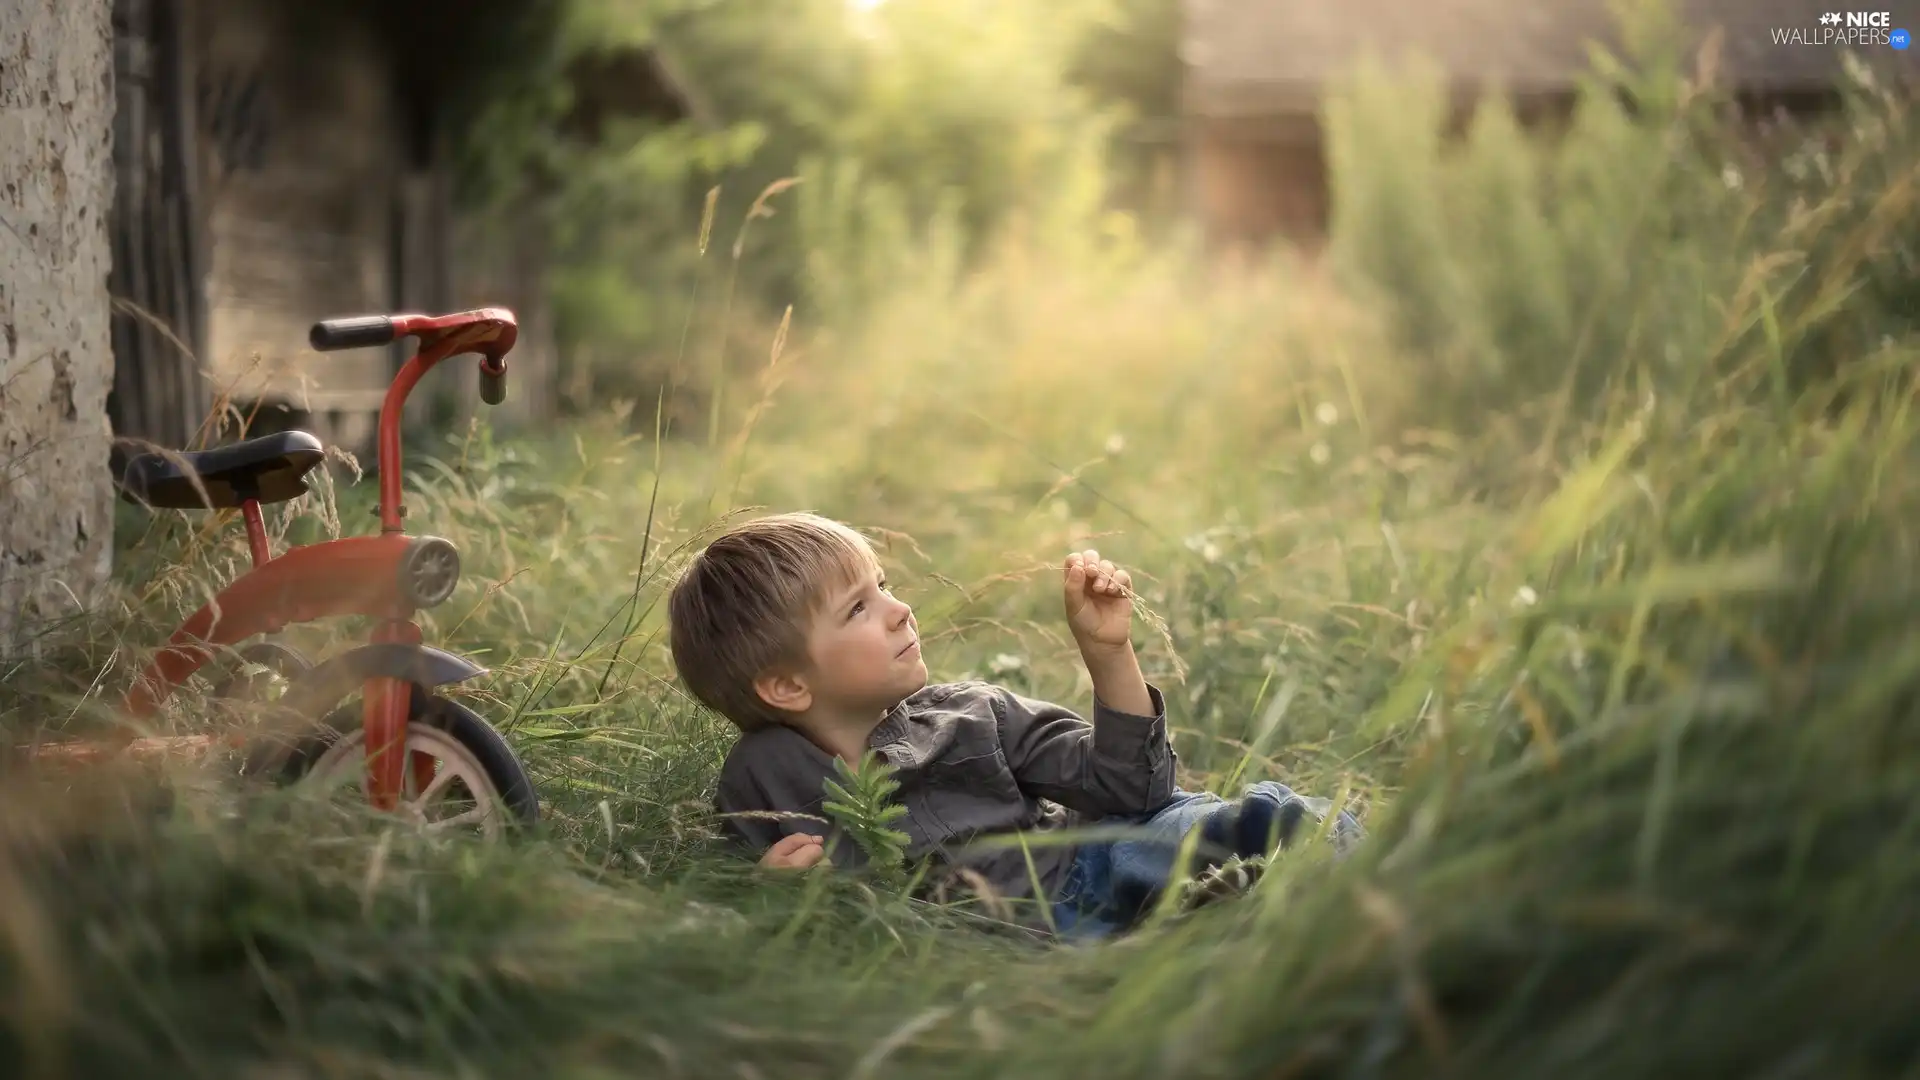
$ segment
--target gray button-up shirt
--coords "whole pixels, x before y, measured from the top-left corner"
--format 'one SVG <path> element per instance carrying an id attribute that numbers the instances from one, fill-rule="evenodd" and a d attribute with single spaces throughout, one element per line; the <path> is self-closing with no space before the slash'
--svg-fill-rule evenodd
<path id="1" fill-rule="evenodd" d="M 1174 795 L 1177 758 L 1167 739 L 1164 700 L 1158 687 L 1147 687 L 1156 714 L 1148 718 L 1115 711 L 1096 699 L 1091 723 L 1068 709 L 979 681 L 929 686 L 892 708 L 869 738 L 868 746 L 895 768 L 896 797 L 908 811 L 894 826 L 909 836 L 909 859 L 931 854 L 946 871 L 964 868 L 979 874 L 995 895 L 1008 898 L 1031 896 L 1034 876 L 1049 897 L 1060 888 L 1075 853 L 1070 845 L 1043 845 L 960 854 L 957 849 L 976 837 L 1051 830 L 1112 815 L 1138 815 L 1157 809 Z M 725 829 L 757 858 L 785 834 L 828 835 L 828 852 L 836 865 L 851 868 L 866 861 L 857 846 L 818 821 L 751 816 L 768 813 L 800 813 L 825 818 L 823 782 L 835 775 L 832 757 L 793 728 L 771 727 L 744 735 L 730 752 L 721 771 L 716 806 L 724 817 Z"/>

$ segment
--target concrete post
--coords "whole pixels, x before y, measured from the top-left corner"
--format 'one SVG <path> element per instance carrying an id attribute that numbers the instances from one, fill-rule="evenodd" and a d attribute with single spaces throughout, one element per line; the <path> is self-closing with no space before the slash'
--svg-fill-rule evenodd
<path id="1" fill-rule="evenodd" d="M 109 294 L 113 97 L 111 0 L 0 0 L 0 655 L 29 644 L 38 623 L 88 604 L 110 573 L 113 494 L 108 462 L 112 436 L 105 401 L 113 376 Z"/>

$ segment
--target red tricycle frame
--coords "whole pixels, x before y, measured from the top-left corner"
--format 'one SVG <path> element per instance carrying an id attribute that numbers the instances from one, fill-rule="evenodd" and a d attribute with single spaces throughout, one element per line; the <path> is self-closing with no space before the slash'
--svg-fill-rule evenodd
<path id="1" fill-rule="evenodd" d="M 379 535 L 340 538 L 292 548 L 276 557 L 269 551 L 258 497 L 241 499 L 253 566 L 185 620 L 134 683 L 123 705 L 133 720 L 147 721 L 179 686 L 209 662 L 217 649 L 292 625 L 337 616 L 359 615 L 377 619 L 370 639 L 386 653 L 419 651 L 449 660 L 448 655 L 422 647 L 416 612 L 447 599 L 457 578 L 457 556 L 445 540 L 407 535 L 403 524 L 401 420 L 406 400 L 421 377 L 442 361 L 462 353 L 479 353 L 483 400 L 497 404 L 504 392 L 505 357 L 518 337 L 515 316 L 504 308 L 488 308 L 440 316 L 411 314 L 331 320 L 315 325 L 311 343 L 322 350 L 382 345 L 410 335 L 419 339 L 418 351 L 399 369 L 384 398 L 378 424 Z M 407 779 L 404 769 L 411 681 L 389 670 L 361 680 L 369 800 L 380 810 L 397 807 Z M 414 754 L 415 781 L 423 788 L 432 775 L 433 759 Z M 408 577 L 436 567 L 441 571 L 426 593 Z M 456 660 L 471 674 L 483 670 Z M 452 559 L 451 578 L 444 567 Z"/>

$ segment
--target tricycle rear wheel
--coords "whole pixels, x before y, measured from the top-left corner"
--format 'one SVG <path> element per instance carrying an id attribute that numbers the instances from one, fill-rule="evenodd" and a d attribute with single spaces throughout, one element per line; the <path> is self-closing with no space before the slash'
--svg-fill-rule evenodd
<path id="1" fill-rule="evenodd" d="M 406 748 L 410 759 L 401 811 L 434 831 L 473 825 L 486 837 L 495 838 L 511 828 L 531 826 L 538 821 L 538 802 L 532 780 L 506 740 L 479 715 L 457 702 L 414 686 L 411 693 Z M 319 728 L 300 739 L 279 769 L 283 783 L 345 786 L 357 779 L 360 792 L 366 793 L 366 749 L 358 703 L 335 711 Z M 412 766 L 424 757 L 432 760 L 432 772 L 423 778 Z"/>

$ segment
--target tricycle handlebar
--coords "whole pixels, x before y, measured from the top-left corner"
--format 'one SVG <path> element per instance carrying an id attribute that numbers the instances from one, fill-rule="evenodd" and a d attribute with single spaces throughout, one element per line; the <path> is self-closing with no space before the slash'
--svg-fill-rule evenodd
<path id="1" fill-rule="evenodd" d="M 479 365 L 479 392 L 482 401 L 489 406 L 502 404 L 506 396 L 506 368 L 504 360 L 493 362 L 483 359 Z"/>
<path id="2" fill-rule="evenodd" d="M 309 338 L 311 346 L 317 351 L 333 351 L 391 344 L 398 336 L 393 317 L 384 315 L 347 317 L 324 320 L 312 326 Z"/>
<path id="3" fill-rule="evenodd" d="M 380 483 L 380 512 L 383 532 L 401 532 L 400 416 L 410 391 L 428 370 L 454 354 L 478 353 L 481 397 L 489 405 L 497 405 L 505 399 L 506 356 L 518 339 L 515 314 L 504 308 L 485 308 L 436 316 L 412 313 L 345 317 L 318 321 L 308 335 L 313 349 L 324 351 L 385 345 L 403 337 L 418 337 L 420 350 L 396 372 L 383 401 L 379 423 L 378 452 Z"/>
<path id="4" fill-rule="evenodd" d="M 402 337 L 418 336 L 423 353 L 441 343 L 449 341 L 451 348 L 434 359 L 462 352 L 475 352 L 497 365 L 516 341 L 517 326 L 514 314 L 505 308 L 486 308 L 435 316 L 411 313 L 349 316 L 323 320 L 312 325 L 308 341 L 316 351 L 331 351 L 387 345 Z"/>

